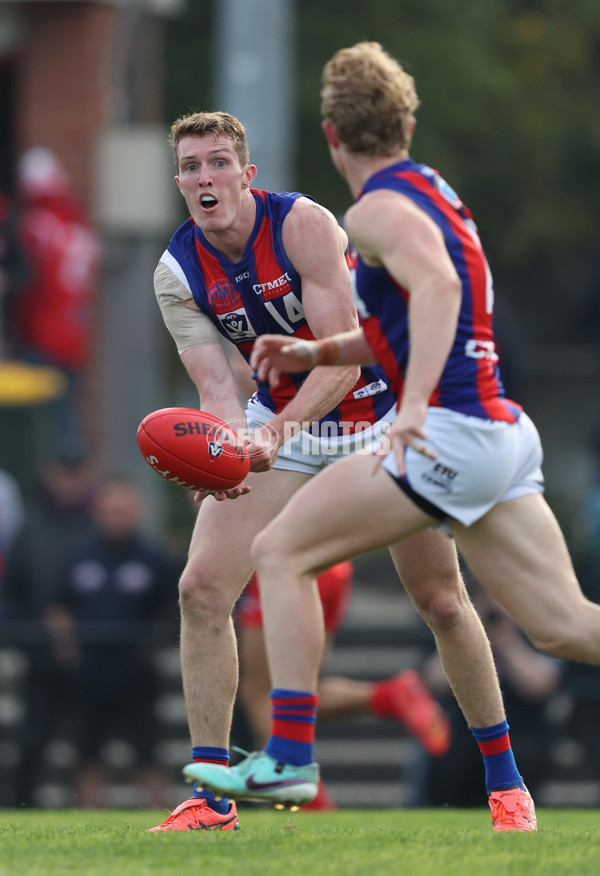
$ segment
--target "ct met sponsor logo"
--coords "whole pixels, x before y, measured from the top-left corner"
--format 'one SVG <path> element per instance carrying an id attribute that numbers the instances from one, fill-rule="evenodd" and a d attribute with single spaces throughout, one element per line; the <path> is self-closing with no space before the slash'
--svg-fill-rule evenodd
<path id="1" fill-rule="evenodd" d="M 252 288 L 257 295 L 262 295 L 265 300 L 281 295 L 285 291 L 291 288 L 292 281 L 288 273 L 286 272 L 272 281 L 267 281 L 266 283 L 254 284 Z"/>

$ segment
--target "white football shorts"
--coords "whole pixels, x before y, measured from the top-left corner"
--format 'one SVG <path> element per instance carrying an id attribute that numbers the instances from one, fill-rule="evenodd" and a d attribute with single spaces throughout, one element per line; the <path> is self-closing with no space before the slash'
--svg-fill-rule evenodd
<path id="1" fill-rule="evenodd" d="M 344 434 L 344 430 L 334 421 L 321 430 L 321 436 L 317 437 L 305 429 L 300 430 L 280 447 L 276 461 L 273 465 L 274 469 L 297 471 L 313 475 L 339 459 L 356 452 L 370 453 L 372 448 L 395 417 L 396 413 L 395 405 L 382 419 L 371 425 L 365 423 L 365 428 L 358 433 Z M 251 430 L 260 428 L 267 424 L 274 416 L 273 412 L 259 402 L 250 398 L 246 407 L 247 428 Z"/>
<path id="2" fill-rule="evenodd" d="M 541 467 L 543 458 L 541 443 L 536 427 L 526 414 L 522 413 L 516 423 L 487 420 L 465 415 L 443 408 L 430 408 L 424 426 L 427 437 L 424 443 L 437 454 L 437 460 L 432 460 L 409 447 L 405 453 L 406 477 L 399 477 L 393 452 L 386 456 L 382 466 L 397 480 L 400 487 L 424 510 L 441 520 L 450 517 L 469 527 L 497 504 L 529 494 L 543 492 L 544 480 Z"/>

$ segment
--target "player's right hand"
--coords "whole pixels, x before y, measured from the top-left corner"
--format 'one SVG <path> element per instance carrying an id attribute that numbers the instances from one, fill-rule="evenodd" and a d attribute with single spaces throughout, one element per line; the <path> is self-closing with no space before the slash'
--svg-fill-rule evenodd
<path id="1" fill-rule="evenodd" d="M 437 455 L 426 443 L 427 436 L 423 427 L 427 411 L 427 402 L 413 403 L 403 401 L 397 417 L 386 430 L 379 445 L 373 452 L 375 459 L 372 474 L 377 473 L 385 458 L 390 452 L 394 453 L 398 473 L 401 477 L 406 474 L 405 459 L 405 450 L 409 447 L 416 452 L 433 460 L 437 459 Z"/>
<path id="2" fill-rule="evenodd" d="M 244 439 L 245 447 L 250 457 L 250 471 L 255 472 L 264 472 L 270 470 L 277 457 L 277 453 L 279 448 L 279 443 L 276 431 L 267 424 L 263 427 L 248 434 Z"/>

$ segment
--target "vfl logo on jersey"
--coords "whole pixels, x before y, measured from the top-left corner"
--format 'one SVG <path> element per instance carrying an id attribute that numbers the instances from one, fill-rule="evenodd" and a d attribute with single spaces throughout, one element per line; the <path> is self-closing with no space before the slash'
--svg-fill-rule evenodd
<path id="1" fill-rule="evenodd" d="M 378 394 L 388 389 L 387 384 L 382 380 L 378 380 L 358 389 L 353 392 L 353 397 L 356 399 L 360 399 Z"/>
<path id="2" fill-rule="evenodd" d="M 208 441 L 208 450 L 209 456 L 216 459 L 222 455 L 224 449 L 222 444 L 216 441 Z"/>
<path id="3" fill-rule="evenodd" d="M 254 340 L 257 336 L 244 307 L 242 307 L 224 314 L 216 314 L 223 328 L 229 338 L 233 341 L 240 342 Z"/>

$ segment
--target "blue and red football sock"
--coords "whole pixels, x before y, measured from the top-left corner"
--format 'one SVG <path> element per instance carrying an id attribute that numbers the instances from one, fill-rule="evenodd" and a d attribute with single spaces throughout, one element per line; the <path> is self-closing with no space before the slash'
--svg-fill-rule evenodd
<path id="1" fill-rule="evenodd" d="M 485 772 L 485 781 L 488 794 L 496 790 L 505 790 L 516 787 L 525 788 L 522 776 L 518 772 L 508 733 L 509 726 L 506 720 L 498 724 L 483 728 L 470 728 L 477 741 L 484 760 Z"/>
<path id="2" fill-rule="evenodd" d="M 318 699 L 318 693 L 279 689 L 271 690 L 272 714 L 271 734 L 264 751 L 278 762 L 297 766 L 301 766 L 312 763 L 314 759 L 314 745 Z"/>
<path id="3" fill-rule="evenodd" d="M 229 753 L 227 749 L 215 747 L 197 746 L 192 747 L 192 758 L 194 763 L 200 762 L 218 764 L 224 766 L 229 766 Z M 204 798 L 211 809 L 221 814 L 228 814 L 230 805 L 228 797 L 217 801 L 211 791 L 205 790 L 199 790 L 196 784 L 194 785 L 192 797 L 199 798 Z"/>

